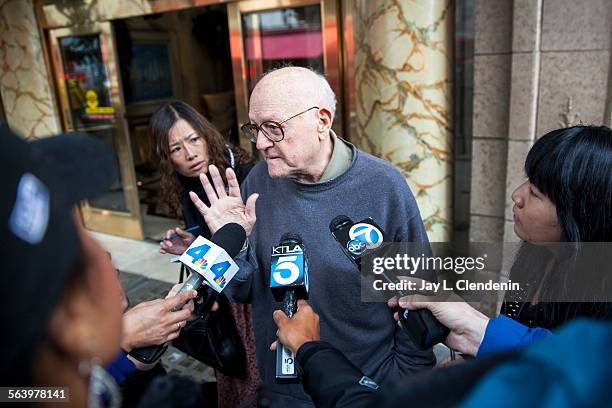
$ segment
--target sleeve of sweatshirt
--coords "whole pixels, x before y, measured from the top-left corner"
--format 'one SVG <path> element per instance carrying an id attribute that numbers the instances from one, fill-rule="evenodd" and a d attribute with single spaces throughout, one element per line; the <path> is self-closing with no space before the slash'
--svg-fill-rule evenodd
<path id="1" fill-rule="evenodd" d="M 484 336 L 478 351 L 477 357 L 482 357 L 497 352 L 527 346 L 552 335 L 552 332 L 543 328 L 530 328 L 504 315 L 501 315 L 495 318 L 490 319 L 487 325 Z"/>
<path id="2" fill-rule="evenodd" d="M 420 350 L 416 345 L 406 330 L 403 329 L 396 325 L 394 337 L 394 348 L 395 352 L 394 363 L 398 371 L 396 375 L 405 375 L 409 372 L 417 371 L 434 366 L 436 361 L 432 350 Z M 419 212 L 414 213 L 414 209 L 409 209 L 408 214 L 412 214 L 407 223 L 407 229 L 400 232 L 401 236 L 395 239 L 400 242 L 415 242 L 424 244 L 423 250 L 429 250 L 428 238 Z"/>
<path id="3" fill-rule="evenodd" d="M 232 301 L 236 303 L 251 303 L 251 291 L 253 276 L 258 269 L 258 263 L 250 244 L 246 249 L 240 252 L 234 260 L 238 266 L 239 269 L 228 285 L 224 290 L 224 294 Z"/>
<path id="4" fill-rule="evenodd" d="M 251 238 L 247 238 L 249 244 L 245 250 L 242 250 L 234 260 L 239 267 L 238 271 L 224 290 L 224 294 L 232 301 L 236 303 L 251 303 L 251 291 L 253 276 L 259 268 L 254 249 L 251 245 Z M 245 203 L 249 193 L 249 176 L 241 185 L 241 193 Z"/>

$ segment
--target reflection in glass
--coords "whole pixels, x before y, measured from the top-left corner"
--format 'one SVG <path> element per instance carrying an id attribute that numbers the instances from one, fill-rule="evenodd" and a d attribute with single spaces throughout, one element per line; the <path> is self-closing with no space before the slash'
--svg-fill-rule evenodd
<path id="1" fill-rule="evenodd" d="M 102 55 L 101 36 L 97 34 L 65 37 L 59 39 L 59 43 L 64 73 L 64 78 L 73 125 L 77 129 L 110 123 L 114 123 L 114 110 L 111 105 L 109 76 Z"/>
<path id="2" fill-rule="evenodd" d="M 129 88 L 130 92 L 124 92 L 126 103 L 154 100 L 157 99 L 167 99 L 173 97 L 171 70 L 167 43 L 133 43 L 131 49 L 131 57 L 129 69 Z"/>
<path id="3" fill-rule="evenodd" d="M 101 34 L 86 35 L 63 37 L 59 39 L 65 83 L 73 129 L 79 131 L 85 131 L 103 141 L 114 154 L 116 161 L 116 167 L 121 171 L 119 157 L 123 157 L 126 149 L 119 134 L 119 130 L 116 126 L 114 109 L 111 103 L 110 79 L 103 57 L 101 39 Z M 109 191 L 89 202 L 90 206 L 101 209 L 122 212 L 129 212 L 125 190 L 120 176 L 114 182 Z"/>
<path id="4" fill-rule="evenodd" d="M 113 181 L 109 191 L 89 201 L 89 205 L 96 208 L 120 212 L 129 212 L 127 202 L 126 193 L 122 184 L 121 172 L 122 172 L 119 161 L 118 154 L 122 149 L 122 147 L 118 145 L 117 128 L 110 128 L 104 130 L 88 131 L 87 133 L 96 137 L 105 143 L 110 150 L 114 153 L 115 163 L 116 168 L 120 170 L 119 178 Z"/>
<path id="5" fill-rule="evenodd" d="M 242 19 L 248 87 L 249 93 L 260 76 L 267 71 L 287 64 L 312 68 L 319 72 L 324 74 L 323 40 L 321 18 L 321 10 L 319 5 L 279 9 L 269 11 L 244 14 Z"/>

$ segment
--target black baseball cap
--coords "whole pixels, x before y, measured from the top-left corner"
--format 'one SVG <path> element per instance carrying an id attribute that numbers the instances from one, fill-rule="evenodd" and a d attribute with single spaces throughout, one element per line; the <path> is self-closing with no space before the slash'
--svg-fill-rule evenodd
<path id="1" fill-rule="evenodd" d="M 29 375 L 34 363 L 34 353 L 47 334 L 48 321 L 70 279 L 79 253 L 79 242 L 74 222 L 74 205 L 85 199 L 92 199 L 109 189 L 119 176 L 114 156 L 100 139 L 81 133 L 69 133 L 29 142 L 24 141 L 4 126 L 0 126 L 0 252 L 2 263 L 0 294 L 2 305 L 0 313 L 0 326 L 3 333 L 0 337 L 0 385 L 27 385 L 31 380 Z"/>

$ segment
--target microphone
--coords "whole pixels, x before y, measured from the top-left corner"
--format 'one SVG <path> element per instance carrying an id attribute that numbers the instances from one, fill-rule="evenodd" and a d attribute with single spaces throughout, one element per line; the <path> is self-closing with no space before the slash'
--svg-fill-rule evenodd
<path id="1" fill-rule="evenodd" d="M 308 269 L 307 260 L 301 237 L 297 234 L 287 233 L 281 237 L 279 245 L 272 248 L 271 255 L 270 288 L 276 301 L 282 303 L 282 310 L 289 318 L 297 311 L 297 299 L 308 299 Z M 281 383 L 299 383 L 299 377 L 294 353 L 277 340 L 276 363 L 276 382 Z"/>
<path id="2" fill-rule="evenodd" d="M 192 272 L 177 294 L 192 290 L 198 290 L 198 298 L 205 297 L 205 304 L 200 310 L 200 315 L 207 314 L 212 306 L 218 295 L 237 272 L 238 268 L 233 259 L 240 251 L 246 238 L 246 233 L 243 227 L 235 223 L 229 223 L 220 228 L 209 240 L 199 236 L 182 255 L 180 259 Z M 150 346 L 134 349 L 128 354 L 144 364 L 150 364 L 158 360 L 168 348 L 167 344 Z M 173 312 L 180 311 L 186 302 L 172 309 Z"/>
<path id="3" fill-rule="evenodd" d="M 355 224 L 348 216 L 340 215 L 332 220 L 329 226 L 330 231 L 345 253 L 354 263 L 357 267 L 361 268 L 361 258 L 375 251 L 384 241 L 384 234 L 382 228 L 375 223 L 373 219 L 369 217 Z M 450 331 L 436 319 L 430 311 L 425 309 L 411 311 L 407 309 L 397 308 L 398 315 L 403 328 L 408 331 L 418 347 L 423 350 L 431 348 L 436 344 L 445 340 Z M 394 281 L 383 272 L 380 277 L 390 283 Z M 405 296 L 404 292 L 398 291 L 399 296 Z"/>

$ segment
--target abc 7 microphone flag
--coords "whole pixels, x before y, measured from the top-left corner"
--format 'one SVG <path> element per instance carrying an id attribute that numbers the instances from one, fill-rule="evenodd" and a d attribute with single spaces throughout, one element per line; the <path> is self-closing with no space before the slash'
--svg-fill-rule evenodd
<path id="1" fill-rule="evenodd" d="M 347 248 L 351 252 L 360 255 L 365 249 L 377 249 L 383 242 L 383 233 L 372 223 L 366 223 L 362 221 L 352 226 L 349 231 L 349 236 L 350 240 L 347 244 Z"/>
<path id="2" fill-rule="evenodd" d="M 212 242 L 200 236 L 199 236 L 180 257 L 179 260 L 189 268 L 203 276 L 209 285 L 217 292 L 221 292 L 225 286 L 234 276 L 237 272 L 239 268 L 233 260 L 224 249 Z"/>

